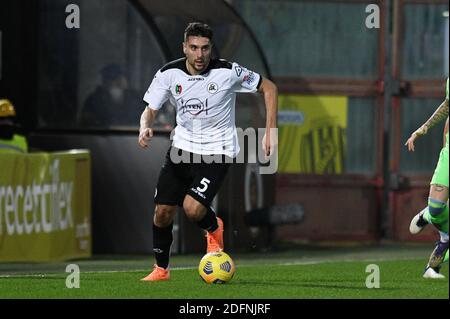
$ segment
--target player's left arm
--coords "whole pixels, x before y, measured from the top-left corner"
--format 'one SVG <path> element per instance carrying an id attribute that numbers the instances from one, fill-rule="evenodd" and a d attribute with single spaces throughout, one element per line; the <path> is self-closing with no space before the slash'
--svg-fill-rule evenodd
<path id="1" fill-rule="evenodd" d="M 277 138 L 277 134 L 276 130 L 277 126 L 278 95 L 278 88 L 273 82 L 266 78 L 262 77 L 261 83 L 259 87 L 259 91 L 263 94 L 264 99 L 266 108 L 266 132 L 263 138 L 263 149 L 266 156 L 270 156 L 274 152 L 275 148 L 278 143 Z M 265 137 L 269 134 L 269 138 Z"/>
<path id="2" fill-rule="evenodd" d="M 433 127 L 447 117 L 448 117 L 449 113 L 449 101 L 446 99 L 438 108 L 432 116 L 423 124 L 421 128 L 425 129 L 425 133 L 431 128 Z"/>
<path id="3" fill-rule="evenodd" d="M 426 134 L 427 134 L 428 130 L 433 127 L 444 119 L 449 116 L 449 102 L 447 98 L 436 110 L 430 118 L 420 127 L 412 134 L 405 144 L 408 148 L 409 151 L 414 151 L 414 143 L 417 138 Z"/>

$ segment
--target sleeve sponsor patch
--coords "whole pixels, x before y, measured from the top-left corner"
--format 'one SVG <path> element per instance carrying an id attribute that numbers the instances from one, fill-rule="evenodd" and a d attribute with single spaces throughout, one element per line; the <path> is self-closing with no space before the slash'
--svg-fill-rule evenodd
<path id="1" fill-rule="evenodd" d="M 243 81 L 247 83 L 247 85 L 252 86 L 256 80 L 257 78 L 254 72 L 253 71 L 249 71 L 249 73 L 244 76 Z"/>

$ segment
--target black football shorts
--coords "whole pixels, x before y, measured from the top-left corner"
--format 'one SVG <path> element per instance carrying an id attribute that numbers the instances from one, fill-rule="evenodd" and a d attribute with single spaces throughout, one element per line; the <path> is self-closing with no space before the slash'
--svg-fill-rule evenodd
<path id="1" fill-rule="evenodd" d="M 178 206 L 182 207 L 185 196 L 189 195 L 201 203 L 206 207 L 209 207 L 212 201 L 218 192 L 227 173 L 230 164 L 231 158 L 224 155 L 220 155 L 221 163 L 206 161 L 197 154 L 197 162 L 194 162 L 194 154 L 175 148 L 171 146 L 166 155 L 165 160 L 159 175 L 154 200 L 155 204 Z M 170 155 L 171 152 L 177 152 L 181 156 L 182 151 L 186 159 L 186 153 L 190 161 L 173 162 Z"/>

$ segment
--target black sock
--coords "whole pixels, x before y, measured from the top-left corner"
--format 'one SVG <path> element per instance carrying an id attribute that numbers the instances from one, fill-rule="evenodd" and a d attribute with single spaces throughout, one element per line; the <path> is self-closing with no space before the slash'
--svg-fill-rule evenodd
<path id="1" fill-rule="evenodd" d="M 201 220 L 197 222 L 197 225 L 201 228 L 209 232 L 214 232 L 218 227 L 217 219 L 216 216 L 215 212 L 210 208 L 209 206 L 205 216 Z"/>
<path id="2" fill-rule="evenodd" d="M 173 223 L 168 226 L 163 228 L 158 227 L 153 224 L 153 249 L 155 256 L 157 266 L 167 269 L 169 264 L 170 250 L 173 240 L 173 236 L 172 231 L 173 227 Z"/>

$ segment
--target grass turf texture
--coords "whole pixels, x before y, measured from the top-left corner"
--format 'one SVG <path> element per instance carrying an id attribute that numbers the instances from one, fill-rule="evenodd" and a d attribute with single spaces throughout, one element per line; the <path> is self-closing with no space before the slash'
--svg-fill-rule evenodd
<path id="1" fill-rule="evenodd" d="M 138 298 L 181 299 L 245 299 L 249 298 L 260 299 L 264 298 L 275 299 L 281 298 L 292 299 L 305 298 L 309 299 L 334 298 L 432 298 L 449 298 L 448 265 L 444 266 L 442 272 L 447 278 L 442 280 L 434 280 L 421 278 L 423 267 L 431 250 L 429 246 L 408 246 L 410 247 L 334 248 L 321 248 L 260 254 L 232 255 L 236 263 L 237 271 L 232 281 L 224 285 L 208 285 L 202 282 L 197 271 L 197 266 L 201 256 L 173 256 L 172 263 L 171 280 L 166 282 L 141 282 L 139 279 L 145 276 L 150 270 L 151 257 L 115 258 L 106 257 L 89 260 L 81 260 L 64 263 L 40 264 L 0 264 L 0 299 L 5 298 Z M 70 263 L 78 264 L 81 272 L 79 289 L 68 289 L 65 285 L 66 277 L 65 266 Z M 366 289 L 366 267 L 370 264 L 377 264 L 380 270 L 380 289 Z"/>

